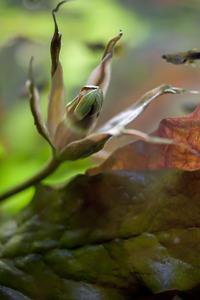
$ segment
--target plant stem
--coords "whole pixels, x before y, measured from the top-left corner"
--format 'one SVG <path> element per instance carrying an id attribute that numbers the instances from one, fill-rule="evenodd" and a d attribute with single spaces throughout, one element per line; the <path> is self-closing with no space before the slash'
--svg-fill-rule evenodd
<path id="1" fill-rule="evenodd" d="M 55 171 L 57 169 L 61 162 L 57 160 L 53 159 L 52 159 L 45 167 L 32 177 L 26 181 L 18 185 L 4 193 L 0 194 L 0 202 L 22 191 L 38 183 L 45 178 Z"/>

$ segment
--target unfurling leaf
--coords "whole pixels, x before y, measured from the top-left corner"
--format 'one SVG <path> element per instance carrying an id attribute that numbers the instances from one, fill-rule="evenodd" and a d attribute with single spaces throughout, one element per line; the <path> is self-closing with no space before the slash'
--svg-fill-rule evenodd
<path id="1" fill-rule="evenodd" d="M 102 90 L 95 86 L 86 86 L 82 88 L 78 96 L 70 103 L 66 107 L 65 118 L 57 125 L 54 137 L 54 143 L 57 149 L 61 150 L 67 147 L 71 142 L 82 139 L 86 136 L 92 131 L 95 126 L 102 108 L 103 100 L 103 95 Z"/>
<path id="2" fill-rule="evenodd" d="M 92 86 L 86 86 L 82 88 L 78 96 L 71 102 L 66 106 L 66 110 L 65 117 L 59 124 L 56 131 L 54 139 L 55 144 L 57 149 L 61 150 L 67 145 L 76 140 L 82 139 L 83 138 L 92 131 L 95 126 L 102 108 L 103 100 L 103 96 L 102 92 L 98 87 Z"/>
<path id="3" fill-rule="evenodd" d="M 95 125 L 101 111 L 101 110 L 103 103 L 103 97 L 102 90 L 97 86 L 86 86 L 81 89 L 81 90 L 78 96 L 70 103 L 66 106 L 66 117 L 69 124 L 69 127 L 76 132 L 82 132 L 85 134 L 89 131 L 91 131 Z"/>
<path id="4" fill-rule="evenodd" d="M 92 85 L 99 86 L 102 90 L 105 96 L 110 82 L 111 70 L 111 62 L 115 45 L 119 41 L 122 36 L 122 32 L 120 30 L 120 33 L 115 37 L 109 41 L 104 52 L 101 63 L 94 69 L 89 78 L 87 83 L 88 85 Z"/>

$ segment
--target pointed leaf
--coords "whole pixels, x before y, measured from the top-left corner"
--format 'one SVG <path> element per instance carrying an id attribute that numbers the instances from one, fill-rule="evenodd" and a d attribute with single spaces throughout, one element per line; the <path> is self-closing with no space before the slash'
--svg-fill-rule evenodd
<path id="1" fill-rule="evenodd" d="M 158 98 L 158 97 L 168 93 L 173 94 L 177 94 L 185 92 L 187 92 L 187 90 L 170 86 L 171 85 L 162 85 L 158 87 L 154 89 L 153 89 L 145 94 L 135 103 L 130 107 L 124 111 L 120 113 L 107 122 L 106 124 L 102 126 L 99 131 L 102 132 L 109 131 L 111 134 L 116 135 L 120 134 L 121 130 L 134 120 L 148 107 L 150 103 Z"/>
<path id="2" fill-rule="evenodd" d="M 52 79 L 51 90 L 49 99 L 48 112 L 48 117 L 47 124 L 50 135 L 53 141 L 56 133 L 56 130 L 58 126 L 63 120 L 65 116 L 64 94 L 64 90 L 63 75 L 62 67 L 59 61 L 59 57 L 61 46 L 61 35 L 59 32 L 55 13 L 59 10 L 60 6 L 64 4 L 64 3 L 68 1 L 62 1 L 52 10 L 52 14 L 54 23 L 54 34 L 51 43 L 50 52 L 51 50 L 51 57 L 52 65 L 51 69 Z"/>
<path id="3" fill-rule="evenodd" d="M 33 73 L 32 68 L 32 63 L 33 59 L 31 59 L 30 63 L 29 76 L 30 78 L 28 82 L 27 81 L 27 86 L 29 90 L 30 94 L 30 104 L 31 110 L 37 130 L 41 136 L 47 140 L 49 144 L 53 147 L 52 144 L 47 128 L 42 116 L 40 108 L 40 102 L 39 93 L 34 83 Z"/>
<path id="4" fill-rule="evenodd" d="M 58 66 L 59 62 L 59 57 L 61 46 L 61 35 L 59 32 L 59 31 L 55 14 L 59 10 L 60 6 L 67 2 L 68 1 L 62 1 L 52 10 L 52 14 L 54 23 L 54 34 L 51 41 L 51 46 L 50 48 L 52 65 L 51 68 L 51 72 L 52 78 Z"/>
<path id="5" fill-rule="evenodd" d="M 92 85 L 99 86 L 102 90 L 105 96 L 106 93 L 110 82 L 111 70 L 111 62 L 113 54 L 114 48 L 116 44 L 122 36 L 122 32 L 120 30 L 120 33 L 115 37 L 111 40 L 109 42 L 106 47 L 105 51 L 103 55 L 101 63 L 94 69 L 89 78 L 87 82 L 88 85 Z"/>

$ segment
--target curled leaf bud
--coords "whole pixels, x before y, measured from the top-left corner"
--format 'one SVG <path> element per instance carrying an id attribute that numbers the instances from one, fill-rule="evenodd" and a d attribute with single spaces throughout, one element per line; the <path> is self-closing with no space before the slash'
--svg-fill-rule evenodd
<path id="1" fill-rule="evenodd" d="M 66 117 L 70 127 L 76 132 L 87 132 L 91 131 L 94 127 L 95 125 L 101 110 L 103 102 L 103 93 L 101 89 L 97 86 L 91 86 L 87 85 L 81 89 L 79 95 L 70 103 L 66 106 Z"/>

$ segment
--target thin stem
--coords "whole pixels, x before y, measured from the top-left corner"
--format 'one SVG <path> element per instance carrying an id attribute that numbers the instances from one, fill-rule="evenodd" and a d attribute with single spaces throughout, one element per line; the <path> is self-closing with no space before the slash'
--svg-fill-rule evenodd
<path id="1" fill-rule="evenodd" d="M 0 194 L 0 202 L 22 191 L 38 183 L 45 178 L 55 171 L 57 169 L 61 162 L 57 160 L 53 159 L 44 167 L 44 168 L 32 177 L 26 181 L 18 185 L 4 193 Z"/>
<path id="2" fill-rule="evenodd" d="M 129 135 L 137 137 L 139 137 L 139 139 L 143 140 L 146 142 L 154 144 L 169 145 L 179 146 L 184 148 L 194 155 L 200 157 L 200 153 L 196 150 L 192 148 L 189 144 L 181 142 L 167 138 L 163 137 L 149 135 L 143 132 L 133 129 L 128 129 L 125 128 L 121 129 L 120 135 Z"/>
<path id="3" fill-rule="evenodd" d="M 127 129 L 125 128 L 121 130 L 120 134 L 123 135 L 129 135 L 137 137 L 140 139 L 145 141 L 149 143 L 162 144 L 170 145 L 171 144 L 176 144 L 176 142 L 171 139 L 161 137 L 157 136 L 153 136 L 145 133 L 141 131 L 133 129 Z"/>

